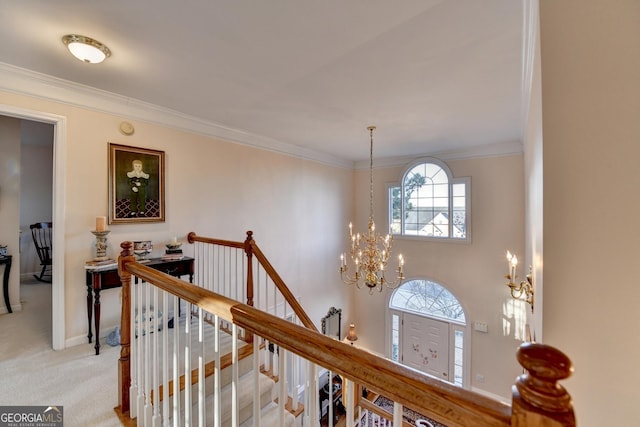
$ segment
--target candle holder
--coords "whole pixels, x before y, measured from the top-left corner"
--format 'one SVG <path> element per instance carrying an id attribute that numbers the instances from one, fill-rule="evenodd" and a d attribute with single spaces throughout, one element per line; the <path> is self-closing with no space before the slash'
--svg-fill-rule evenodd
<path id="1" fill-rule="evenodd" d="M 509 265 L 509 273 L 505 277 L 509 281 L 505 284 L 509 287 L 512 298 L 523 300 L 531 305 L 531 311 L 533 314 L 534 306 L 534 291 L 532 279 L 532 269 L 530 265 L 529 272 L 526 276 L 526 280 L 517 283 L 517 278 L 516 269 L 518 262 L 517 257 L 508 251 L 507 254 L 507 258 Z"/>
<path id="2" fill-rule="evenodd" d="M 95 243 L 96 251 L 96 256 L 95 261 L 99 261 L 107 259 L 106 255 L 107 245 L 107 235 L 111 232 L 109 230 L 100 231 L 94 230 L 90 232 L 96 236 L 96 245 Z"/>

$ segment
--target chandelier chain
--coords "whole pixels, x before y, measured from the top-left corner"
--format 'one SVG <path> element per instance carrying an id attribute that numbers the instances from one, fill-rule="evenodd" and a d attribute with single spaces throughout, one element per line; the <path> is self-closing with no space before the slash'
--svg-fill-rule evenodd
<path id="1" fill-rule="evenodd" d="M 385 276 L 385 270 L 390 257 L 393 240 L 393 236 L 388 234 L 384 238 L 376 232 L 373 211 L 374 190 L 373 185 L 373 132 L 377 127 L 369 125 L 370 139 L 370 191 L 369 218 L 367 232 L 362 234 L 358 233 L 354 234 L 351 222 L 349 226 L 349 257 L 354 267 L 354 275 L 349 277 L 348 270 L 347 253 L 342 253 L 340 257 L 341 261 L 340 272 L 342 280 L 347 284 L 354 284 L 359 288 L 366 285 L 371 294 L 375 288 L 381 292 L 384 287 L 395 288 L 404 280 L 403 268 L 404 262 L 402 255 L 398 255 L 398 266 L 396 270 L 397 275 L 395 279 L 390 281 Z"/>
<path id="2" fill-rule="evenodd" d="M 373 131 L 377 128 L 374 126 L 370 126 L 367 128 L 370 132 L 370 218 L 373 218 L 373 202 L 374 198 L 373 181 Z"/>

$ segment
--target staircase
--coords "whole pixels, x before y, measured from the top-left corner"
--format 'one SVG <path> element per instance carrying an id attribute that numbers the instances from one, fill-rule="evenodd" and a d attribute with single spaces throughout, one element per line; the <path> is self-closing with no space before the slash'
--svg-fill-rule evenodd
<path id="1" fill-rule="evenodd" d="M 238 424 L 241 426 L 253 426 L 253 393 L 255 380 L 253 369 L 242 373 L 237 384 L 238 390 Z M 258 374 L 258 378 L 260 390 L 259 400 L 261 411 L 261 421 L 264 426 L 278 425 L 278 406 L 274 403 L 275 397 L 275 381 L 263 374 Z M 232 425 L 232 385 L 230 382 L 221 389 L 221 407 L 222 409 L 221 422 L 222 427 L 227 427 Z M 285 410 L 285 426 L 289 427 L 293 425 L 295 420 L 294 416 Z M 213 425 L 213 414 L 210 409 L 205 416 L 206 421 L 205 425 L 209 426 Z M 214 395 L 212 394 L 207 396 L 206 403 L 207 408 L 214 408 Z M 194 425 L 198 423 L 197 413 L 197 403 L 193 405 L 194 420 Z"/>
<path id="2" fill-rule="evenodd" d="M 326 369 L 342 377 L 346 427 L 358 427 L 362 411 L 378 412 L 366 406 L 358 391 L 361 385 L 394 401 L 394 412 L 387 417 L 396 425 L 402 425 L 402 407 L 408 407 L 450 427 L 572 427 L 576 425 L 570 394 L 558 383 L 571 375 L 573 368 L 568 357 L 555 348 L 537 343 L 524 343 L 517 352 L 517 359 L 523 369 L 514 386 L 511 406 L 447 383 L 321 334 L 257 246 L 248 231 L 246 242 L 235 242 L 189 235 L 189 241 L 221 248 L 196 247 L 196 254 L 204 266 L 195 271 L 197 287 L 134 261 L 131 242 L 123 242 L 119 265 L 122 285 L 121 345 L 118 367 L 118 415 L 144 426 L 177 425 L 210 425 L 237 426 L 319 426 L 318 395 L 318 369 Z M 166 315 L 179 312 L 179 302 L 185 303 L 191 321 L 180 321 L 170 334 L 156 315 L 143 334 L 140 324 L 134 331 L 135 312 L 148 312 L 153 307 L 163 307 Z M 293 416 L 287 401 L 300 390 L 304 390 L 302 415 Z"/>
<path id="3" fill-rule="evenodd" d="M 256 375 L 254 368 L 255 365 L 253 347 L 242 340 L 237 340 L 238 361 L 234 365 L 228 361 L 232 359 L 233 338 L 230 333 L 221 328 L 219 336 L 222 369 L 219 373 L 220 389 L 221 427 L 231 427 L 233 423 L 233 380 L 236 368 L 238 380 L 235 384 L 237 395 L 237 424 L 241 427 L 253 426 L 254 396 L 254 389 L 260 389 L 258 397 L 262 426 L 279 425 L 279 409 L 277 405 L 277 392 L 276 387 L 279 377 L 272 375 L 271 371 L 265 371 L 263 364 Z M 209 426 L 214 425 L 215 385 L 215 374 L 208 375 L 213 371 L 214 361 L 210 356 L 207 364 L 204 385 L 206 391 L 204 425 Z M 199 406 L 197 401 L 192 404 L 190 413 L 187 417 L 184 408 L 184 396 L 180 397 L 180 420 L 189 419 L 191 425 L 199 425 Z M 294 425 L 296 418 L 289 410 L 283 412 L 284 420 L 284 426 L 289 427 Z M 192 372 L 191 396 L 198 396 L 197 372 Z M 213 342 L 214 327 L 209 323 L 205 328 L 205 339 L 209 342 Z M 183 331 L 186 318 L 184 311 L 176 326 Z M 191 319 L 191 329 L 195 328 L 199 319 L 192 314 Z M 197 355 L 192 354 L 192 366 L 197 366 L 196 361 Z M 180 382 L 183 395 L 185 379 L 183 375 Z M 172 414 L 174 402 L 172 398 L 169 407 Z M 212 349 L 208 354 L 214 354 Z"/>

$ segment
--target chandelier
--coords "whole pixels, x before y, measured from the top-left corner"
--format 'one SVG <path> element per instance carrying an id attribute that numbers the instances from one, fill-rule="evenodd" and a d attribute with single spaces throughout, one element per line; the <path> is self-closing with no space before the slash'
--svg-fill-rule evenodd
<path id="1" fill-rule="evenodd" d="M 376 233 L 373 215 L 373 132 L 377 127 L 369 125 L 370 139 L 370 212 L 367 232 L 362 235 L 358 233 L 354 235 L 352 224 L 349 224 L 349 238 L 350 246 L 349 253 L 354 269 L 354 275 L 349 277 L 346 252 L 340 255 L 340 273 L 342 281 L 350 285 L 354 284 L 361 289 L 363 285 L 369 288 L 370 294 L 376 289 L 381 292 L 383 287 L 396 288 L 404 278 L 403 270 L 404 260 L 402 255 L 398 255 L 398 266 L 396 270 L 397 275 L 394 280 L 388 281 L 385 276 L 385 271 L 391 252 L 393 238 L 389 233 L 384 237 Z"/>

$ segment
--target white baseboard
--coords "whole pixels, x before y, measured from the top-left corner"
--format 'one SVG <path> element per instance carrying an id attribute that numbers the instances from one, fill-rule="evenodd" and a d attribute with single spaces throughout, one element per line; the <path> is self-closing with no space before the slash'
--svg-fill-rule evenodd
<path id="1" fill-rule="evenodd" d="M 92 343 L 88 343 L 87 334 L 78 336 L 72 337 L 65 340 L 65 348 L 71 347 L 79 345 L 85 344 L 95 345 L 95 339 L 92 340 Z M 106 343 L 106 339 L 116 326 L 116 325 L 104 327 L 101 324 L 101 332 L 100 341 L 101 347 L 109 344 Z"/>
<path id="2" fill-rule="evenodd" d="M 21 303 L 17 304 L 11 303 L 11 308 L 13 313 L 20 311 L 22 311 L 22 307 Z M 0 303 L 0 314 L 9 314 L 9 312 L 4 303 Z"/>

